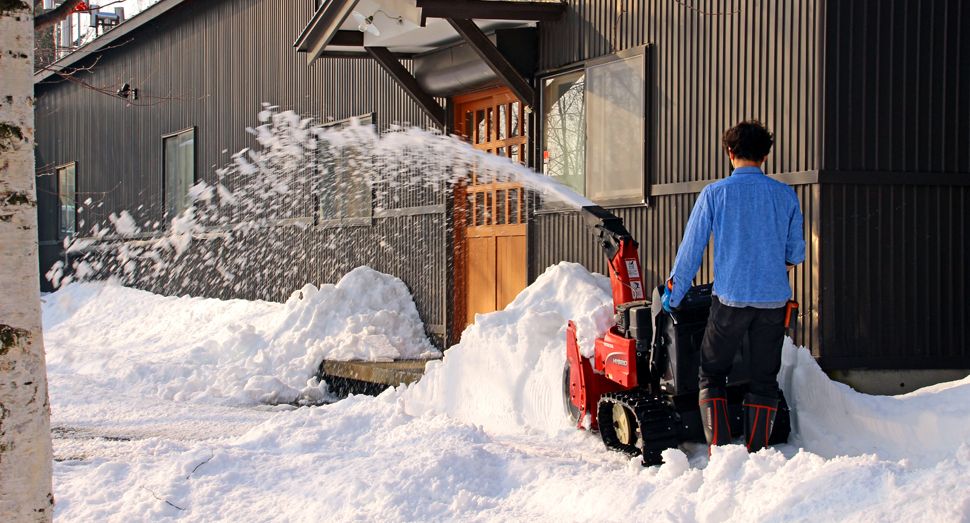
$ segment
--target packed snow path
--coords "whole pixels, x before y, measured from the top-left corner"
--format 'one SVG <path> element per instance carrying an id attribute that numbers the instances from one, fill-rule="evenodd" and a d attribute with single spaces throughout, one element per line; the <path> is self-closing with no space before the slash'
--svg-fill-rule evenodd
<path id="1" fill-rule="evenodd" d="M 604 448 L 598 437 L 564 426 L 559 392 L 565 319 L 576 319 L 582 341 L 598 336 L 609 322 L 609 282 L 566 262 L 549 270 L 503 311 L 482 316 L 420 383 L 375 397 L 358 397 L 314 407 L 272 406 L 273 394 L 227 394 L 211 389 L 250 381 L 284 383 L 295 370 L 283 362 L 248 367 L 227 356 L 227 345 L 245 354 L 248 343 L 270 343 L 258 302 L 213 302 L 210 307 L 238 317 L 230 323 L 258 335 L 228 343 L 198 344 L 200 340 L 223 340 L 225 324 L 210 319 L 167 350 L 118 326 L 166 321 L 184 302 L 127 289 L 72 286 L 46 297 L 45 326 L 51 381 L 52 420 L 56 433 L 55 495 L 57 521 L 676 521 L 709 523 L 727 521 L 970 521 L 970 379 L 935 386 L 900 397 L 868 397 L 828 380 L 805 350 L 787 345 L 780 380 L 795 410 L 792 443 L 749 455 L 739 444 L 715 449 L 711 459 L 702 445 L 666 451 L 665 466 L 646 468 Z M 113 308 L 114 327 L 90 321 L 84 312 Z M 310 335 L 302 341 L 305 354 L 289 353 L 294 361 L 320 350 Z M 79 349 L 91 340 L 98 340 L 101 350 L 92 356 Z M 244 369 L 233 383 L 222 370 L 234 364 Z"/>

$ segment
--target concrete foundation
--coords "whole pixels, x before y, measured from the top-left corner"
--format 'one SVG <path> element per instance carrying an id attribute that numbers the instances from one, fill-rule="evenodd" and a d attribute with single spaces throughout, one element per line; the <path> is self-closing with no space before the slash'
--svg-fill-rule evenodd
<path id="1" fill-rule="evenodd" d="M 960 380 L 970 375 L 970 369 L 955 370 L 950 369 L 928 370 L 835 370 L 827 371 L 828 376 L 833 380 L 848 385 L 856 391 L 872 395 L 896 395 L 905 394 L 927 386 L 950 381 Z"/>

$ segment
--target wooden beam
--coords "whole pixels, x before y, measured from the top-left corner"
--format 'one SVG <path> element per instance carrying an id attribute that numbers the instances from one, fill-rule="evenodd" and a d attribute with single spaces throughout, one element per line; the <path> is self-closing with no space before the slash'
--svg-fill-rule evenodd
<path id="1" fill-rule="evenodd" d="M 297 40 L 294 44 L 298 51 L 307 52 L 307 64 L 312 64 L 323 52 L 326 47 L 338 32 L 339 28 L 350 15 L 359 0 L 331 0 L 323 3 Z"/>
<path id="2" fill-rule="evenodd" d="M 445 111 L 437 101 L 423 90 L 413 76 L 386 47 L 364 47 L 368 54 L 375 59 L 378 63 L 435 122 L 439 126 L 443 129 L 445 128 Z"/>
<path id="3" fill-rule="evenodd" d="M 486 19 L 529 21 L 556 21 L 561 20 L 565 12 L 566 4 L 562 2 L 534 2 L 487 0 L 416 0 L 416 7 L 422 8 L 422 18 Z"/>
<path id="4" fill-rule="evenodd" d="M 328 45 L 335 46 L 364 47 L 364 33 L 359 31 L 338 30 Z"/>
<path id="5" fill-rule="evenodd" d="M 369 53 L 361 51 L 362 52 L 352 51 L 331 51 L 323 50 L 317 58 L 327 58 L 350 59 L 371 59 L 372 57 Z"/>
<path id="6" fill-rule="evenodd" d="M 363 51 L 347 51 L 343 50 L 329 51 L 325 50 L 320 54 L 319 58 L 357 59 L 373 59 L 373 57 L 370 53 Z M 396 59 L 401 60 L 412 59 L 415 53 L 391 53 Z"/>
<path id="7" fill-rule="evenodd" d="M 530 108 L 534 107 L 536 100 L 535 91 L 530 84 L 511 64 L 498 50 L 481 29 L 471 19 L 453 19 L 449 18 L 448 21 L 452 26 L 493 71 L 526 106 Z"/>

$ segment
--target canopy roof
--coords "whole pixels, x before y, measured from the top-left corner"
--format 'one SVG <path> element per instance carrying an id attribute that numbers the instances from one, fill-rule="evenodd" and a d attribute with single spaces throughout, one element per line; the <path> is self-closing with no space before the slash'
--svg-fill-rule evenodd
<path id="1" fill-rule="evenodd" d="M 559 2 L 484 0 L 326 0 L 294 44 L 298 51 L 307 53 L 308 64 L 322 56 L 368 56 L 363 47 L 382 47 L 399 56 L 418 54 L 462 39 L 446 19 L 468 19 L 484 30 L 532 25 L 536 22 L 560 20 L 566 6 Z M 364 17 L 372 17 L 380 35 L 359 31 L 359 21 L 351 14 L 355 11 Z"/>

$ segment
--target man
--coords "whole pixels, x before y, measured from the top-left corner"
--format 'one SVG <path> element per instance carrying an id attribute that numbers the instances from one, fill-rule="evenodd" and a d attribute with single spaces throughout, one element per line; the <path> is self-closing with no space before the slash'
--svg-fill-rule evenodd
<path id="1" fill-rule="evenodd" d="M 693 209 L 663 297 L 664 307 L 669 311 L 680 304 L 701 264 L 705 247 L 713 233 L 714 267 L 713 301 L 700 352 L 700 404 L 705 433 L 709 446 L 729 444 L 731 439 L 727 415 L 726 385 L 735 355 L 745 334 L 749 335 L 751 391 L 744 398 L 745 444 L 752 453 L 767 446 L 777 407 L 779 391 L 777 374 L 780 369 L 786 304 L 792 293 L 787 274 L 792 267 L 804 261 L 803 219 L 797 197 L 792 188 L 765 175 L 761 169 L 773 143 L 772 133 L 756 120 L 747 120 L 725 131 L 722 142 L 734 168 L 731 177 L 706 186 L 702 191 Z"/>

